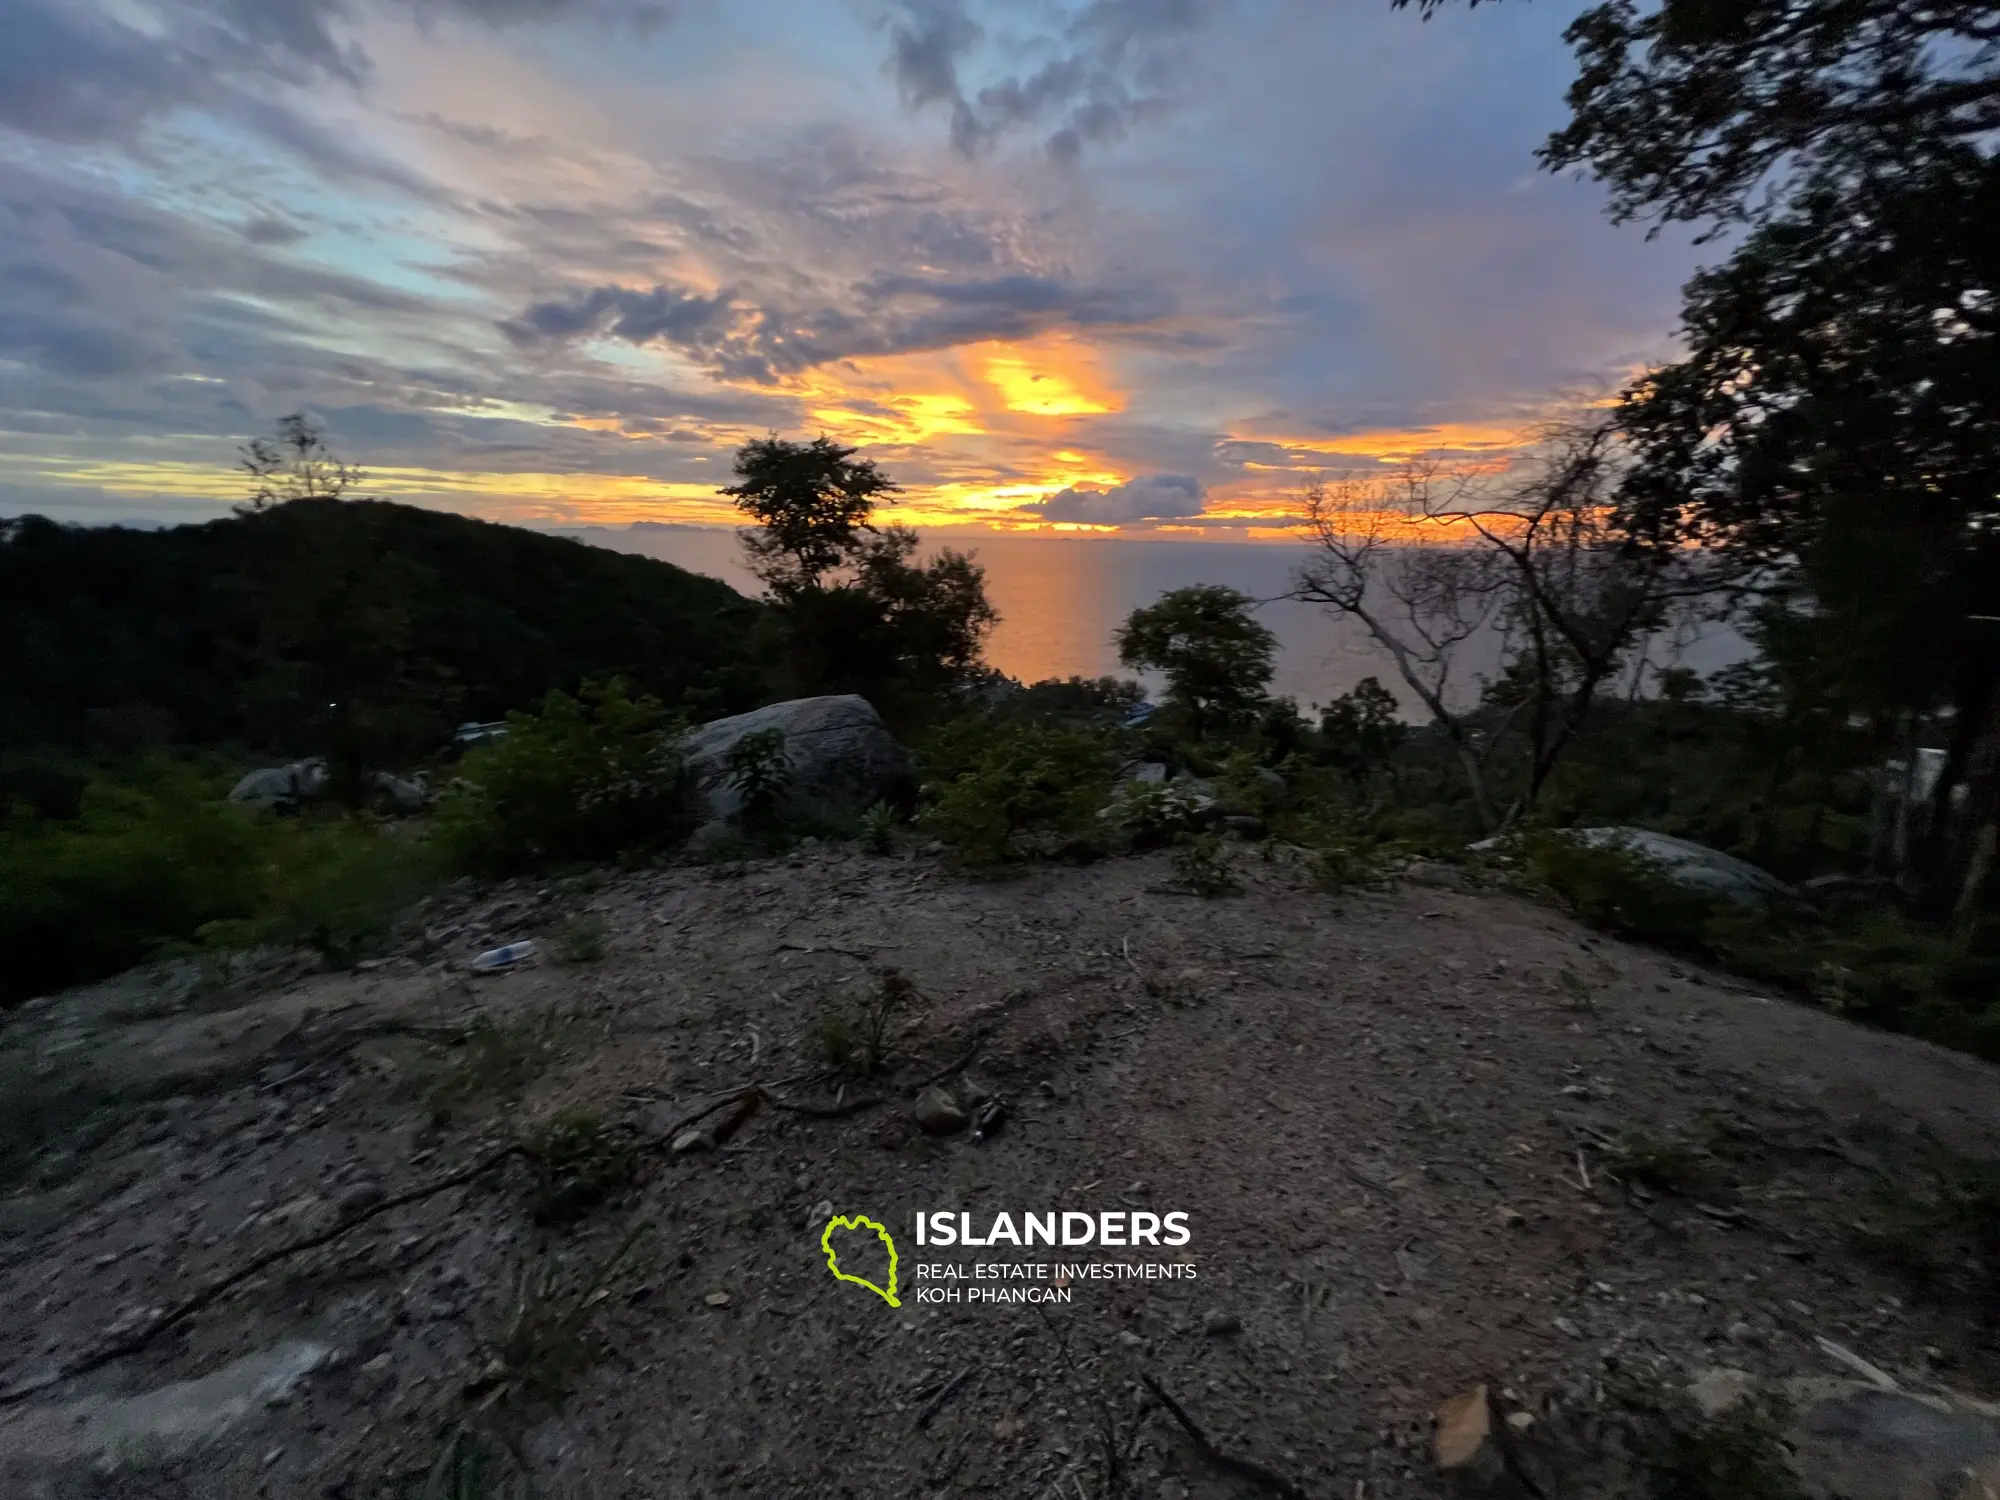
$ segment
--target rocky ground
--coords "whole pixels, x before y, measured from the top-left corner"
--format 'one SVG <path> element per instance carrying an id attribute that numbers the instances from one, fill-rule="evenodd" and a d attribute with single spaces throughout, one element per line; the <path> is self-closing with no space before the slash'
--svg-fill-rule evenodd
<path id="1" fill-rule="evenodd" d="M 1750 991 L 1736 981 L 1593 936 L 1545 908 L 1432 869 L 1385 890 L 1326 894 L 1294 863 L 1237 850 L 1238 893 L 1204 899 L 1179 888 L 1163 855 L 975 881 L 932 861 L 821 848 L 767 865 L 654 872 L 434 900 L 399 958 L 337 976 L 270 954 L 237 973 L 174 965 L 24 1007 L 0 1030 L 0 1494 L 238 1498 L 509 1494 L 524 1465 L 539 1495 L 569 1497 L 1164 1496 L 1297 1494 L 1353 1500 L 1442 1494 L 1432 1432 L 1439 1403 L 1485 1383 L 1497 1427 L 1525 1438 L 1564 1431 L 1626 1394 L 1839 1378 L 1933 1396 L 2000 1392 L 1991 1282 L 1976 1276 L 1980 1161 L 2000 1157 L 2000 1072 Z M 1192 1242 L 1177 1250 L 918 1250 L 916 1213 L 1185 1211 Z M 916 1263 L 1182 1261 L 1194 1279 L 1076 1282 L 1055 1306 L 920 1303 Z M 900 1246 L 901 1306 L 830 1276 L 819 1238 L 831 1213 L 877 1217 Z M 531 935 L 540 956 L 500 975 L 468 973 L 474 954 Z M 915 1107 L 928 1084 L 936 1126 L 978 1113 L 987 1130 L 926 1134 Z M 1149 1378 L 1201 1429 L 1202 1448 L 1147 1389 Z M 1630 1478 L 1563 1481 L 1564 1493 L 1614 1492 Z"/>

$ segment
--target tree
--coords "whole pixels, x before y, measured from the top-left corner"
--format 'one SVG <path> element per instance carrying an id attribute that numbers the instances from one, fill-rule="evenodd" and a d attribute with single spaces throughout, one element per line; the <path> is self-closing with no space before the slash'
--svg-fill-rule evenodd
<path id="1" fill-rule="evenodd" d="M 774 435 L 746 443 L 736 454 L 734 470 L 739 482 L 722 490 L 757 524 L 742 537 L 756 574 L 778 600 L 822 589 L 827 575 L 852 562 L 873 530 L 870 521 L 878 497 L 900 491 L 870 460 L 854 458 L 855 449 L 841 447 L 823 435 L 806 444 L 789 442 Z"/>
<path id="2" fill-rule="evenodd" d="M 1540 152 L 1549 168 L 1584 167 L 1611 188 L 1613 215 L 1749 229 L 1728 259 L 1689 283 L 1683 319 L 1687 357 L 1636 382 L 1618 412 L 1637 452 L 1618 518 L 1637 545 L 1674 549 L 1694 537 L 1787 574 L 1808 627 L 1828 633 L 1852 710 L 1878 725 L 1874 748 L 1906 747 L 1930 726 L 1947 725 L 1948 755 L 1933 806 L 1943 810 L 1961 783 L 1971 794 L 1958 841 L 1933 840 L 1934 889 L 1970 920 L 2000 845 L 2000 632 L 1985 617 L 2000 615 L 2000 300 L 2000 21 L 1990 0 L 1671 0 L 1643 9 L 1627 0 L 1590 8 L 1567 31 L 1579 61 L 1568 122 Z"/>
<path id="3" fill-rule="evenodd" d="M 941 696 L 970 679 L 979 667 L 985 639 L 999 618 L 986 596 L 984 572 L 971 555 L 947 549 L 925 563 L 914 560 L 920 538 L 909 527 L 873 523 L 875 498 L 899 490 L 874 464 L 822 436 L 808 444 L 772 437 L 747 443 L 736 456 L 738 484 L 723 490 L 757 524 L 741 533 L 744 546 L 775 607 L 773 649 L 782 657 L 791 688 L 803 693 L 855 692 L 867 697 L 888 717 L 920 719 Z"/>
<path id="4" fill-rule="evenodd" d="M 340 499 L 363 482 L 366 475 L 339 459 L 326 444 L 323 429 L 301 411 L 279 418 L 277 441 L 256 438 L 241 446 L 238 467 L 248 475 L 251 485 L 250 498 L 240 510 L 254 512 L 299 499 Z"/>
<path id="5" fill-rule="evenodd" d="M 1152 605 L 1133 611 L 1116 635 L 1120 661 L 1128 667 L 1161 671 L 1168 680 L 1168 704 L 1186 715 L 1196 735 L 1241 728 L 1264 702 L 1273 671 L 1277 637 L 1250 614 L 1257 601 L 1235 589 L 1213 585 L 1199 585 L 1166 592 Z"/>
<path id="6" fill-rule="evenodd" d="M 1490 828 L 1536 806 L 1558 766 L 1638 642 L 1667 623 L 1674 610 L 1710 595 L 1725 583 L 1722 573 L 1683 549 L 1632 549 L 1614 528 L 1611 504 L 1628 461 L 1615 428 L 1600 420 L 1556 425 L 1545 432 L 1536 450 L 1502 476 L 1411 466 L 1386 491 L 1360 483 L 1335 492 L 1316 485 L 1305 496 L 1306 525 L 1321 550 L 1298 574 L 1294 595 L 1353 617 L 1382 645 L 1456 751 L 1481 819 Z M 1460 650 L 1485 631 L 1498 635 L 1503 670 L 1474 703 L 1456 696 L 1451 678 Z M 1510 746 L 1520 750 L 1516 797 L 1503 816 L 1493 798 L 1489 769 L 1497 753 Z"/>

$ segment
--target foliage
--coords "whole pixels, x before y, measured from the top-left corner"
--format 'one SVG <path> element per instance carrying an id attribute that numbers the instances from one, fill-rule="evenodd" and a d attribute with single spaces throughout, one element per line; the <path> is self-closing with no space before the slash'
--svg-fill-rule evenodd
<path id="1" fill-rule="evenodd" d="M 1123 783 L 1104 811 L 1105 818 L 1137 848 L 1153 847 L 1172 842 L 1178 835 L 1198 828 L 1206 802 L 1181 783 L 1167 782 L 1151 784 Z"/>
<path id="2" fill-rule="evenodd" d="M 744 734 L 731 746 L 725 758 L 725 778 L 740 799 L 738 821 L 747 831 L 768 832 L 775 828 L 792 783 L 792 768 L 784 729 L 773 727 Z"/>
<path id="3" fill-rule="evenodd" d="M 487 1099 L 512 1097 L 545 1070 L 555 1055 L 556 1023 L 552 1017 L 539 1017 L 501 1026 L 482 1016 L 476 1018 L 463 1035 L 458 1051 L 442 1074 L 428 1079 L 423 1088 L 423 1101 L 434 1125 L 446 1126 L 463 1108 Z"/>
<path id="4" fill-rule="evenodd" d="M 366 477 L 338 458 L 327 445 L 323 429 L 305 414 L 296 412 L 279 419 L 277 441 L 255 438 L 241 447 L 239 466 L 250 480 L 249 510 L 258 511 L 293 501 L 315 499 L 340 500 Z"/>
<path id="5" fill-rule="evenodd" d="M 1172 865 L 1177 879 L 1196 895 L 1208 898 L 1234 893 L 1240 889 L 1219 837 L 1212 834 L 1201 834 L 1185 838 L 1177 847 L 1172 857 Z"/>
<path id="6" fill-rule="evenodd" d="M 1684 357 L 1635 381 L 1615 411 L 1637 459 L 1621 487 L 1614 520 L 1640 548 L 1683 556 L 1688 542 L 1764 569 L 1763 584 L 1789 584 L 1799 595 L 1793 634 L 1821 637 L 1829 697 L 1903 752 L 1925 721 L 1944 720 L 1950 742 L 1934 805 L 1949 809 L 1955 786 L 1969 789 L 1964 819 L 1939 818 L 1916 852 L 1927 906 L 1952 910 L 1961 933 L 1992 911 L 1991 879 L 2000 842 L 2000 637 L 1986 617 L 2000 617 L 2000 252 L 1990 228 L 2000 204 L 2000 62 L 1990 5 L 1977 0 L 1751 0 L 1734 6 L 1682 0 L 1644 7 L 1613 0 L 1588 9 L 1567 32 L 1579 60 L 1569 123 L 1542 150 L 1550 168 L 1585 167 L 1609 185 L 1614 214 L 1706 223 L 1710 233 L 1746 224 L 1729 256 L 1688 283 L 1683 310 Z"/>
<path id="7" fill-rule="evenodd" d="M 529 1500 L 535 1491 L 523 1441 L 531 1428 L 560 1411 L 595 1355 L 594 1325 L 599 1311 L 610 1299 L 610 1286 L 642 1236 L 642 1224 L 634 1226 L 607 1255 L 579 1272 L 569 1272 L 553 1254 L 523 1263 L 511 1292 L 504 1325 L 498 1337 L 481 1351 L 481 1363 L 460 1389 L 464 1407 L 447 1422 L 421 1492 L 426 1500 Z"/>
<path id="8" fill-rule="evenodd" d="M 869 1076 L 879 1071 L 888 1055 L 891 1025 L 911 1008 L 918 995 L 912 982 L 898 970 L 886 967 L 879 976 L 873 994 L 858 1004 L 831 1007 L 823 1014 L 814 1032 L 819 1048 L 828 1063 L 837 1069 L 851 1068 Z"/>
<path id="9" fill-rule="evenodd" d="M 947 726 L 927 744 L 918 764 L 924 780 L 919 824 L 971 864 L 990 864 L 1036 854 L 1077 853 L 1095 848 L 1096 814 L 1109 798 L 1116 762 L 1110 740 L 1104 733 L 1060 725 L 1000 721 L 970 715 Z"/>
<path id="10" fill-rule="evenodd" d="M 914 561 L 919 537 L 906 526 L 877 526 L 872 519 L 876 499 L 897 489 L 873 464 L 823 437 L 806 444 L 773 437 L 747 443 L 736 455 L 737 484 L 723 490 L 756 525 L 741 534 L 753 570 L 764 583 L 775 610 L 761 632 L 762 649 L 780 659 L 789 690 L 802 694 L 860 692 L 893 722 L 920 722 L 940 696 L 972 679 L 978 668 L 984 640 L 998 618 L 985 594 L 984 572 L 970 555 L 946 549 L 925 563 Z"/>
<path id="11" fill-rule="evenodd" d="M 1249 613 L 1257 601 L 1239 591 L 1216 585 L 1197 585 L 1168 592 L 1152 605 L 1133 611 L 1116 635 L 1120 661 L 1131 668 L 1160 671 L 1168 680 L 1167 703 L 1186 717 L 1195 735 L 1244 725 L 1264 701 L 1273 670 L 1277 637 Z"/>
<path id="12" fill-rule="evenodd" d="M 74 818 L 46 818 L 17 802 L 0 823 L 0 941 L 10 960 L 0 979 L 0 1005 L 111 974 L 179 945 L 305 944 L 316 948 L 333 966 L 346 966 L 386 933 L 396 911 L 435 877 L 430 849 L 367 818 L 282 819 L 229 803 L 220 795 L 229 775 L 181 761 L 151 761 L 115 777 L 99 772 L 85 784 Z"/>
<path id="13" fill-rule="evenodd" d="M 621 680 L 585 684 L 579 697 L 552 691 L 536 711 L 510 713 L 506 737 L 467 753 L 456 781 L 438 810 L 436 837 L 456 865 L 479 873 L 505 874 L 568 861 L 640 857 L 671 848 L 691 833 L 696 820 L 692 780 L 680 755 L 681 726 L 656 698 L 632 695 Z"/>
<path id="14" fill-rule="evenodd" d="M 842 447 L 823 435 L 808 443 L 794 443 L 774 436 L 745 443 L 735 457 L 736 484 L 722 489 L 756 525 L 743 536 L 755 573 L 780 601 L 823 588 L 826 576 L 850 563 L 867 538 L 876 500 L 898 489 L 870 460 L 854 458 L 855 449 Z"/>
<path id="15" fill-rule="evenodd" d="M 532 1173 L 530 1219 L 541 1227 L 561 1227 L 576 1223 L 629 1187 L 638 1175 L 639 1153 L 634 1143 L 608 1127 L 599 1115 L 583 1110 L 569 1110 L 555 1116 L 526 1143 Z"/>
<path id="16" fill-rule="evenodd" d="M 886 855 L 893 852 L 897 817 L 895 809 L 886 802 L 878 801 L 868 808 L 863 815 L 860 836 L 864 848 L 871 854 Z"/>
<path id="17" fill-rule="evenodd" d="M 1674 881 L 1654 862 L 1631 849 L 1610 844 L 1600 845 L 1557 834 L 1536 834 L 1525 840 L 1526 864 L 1532 876 L 1553 891 L 1568 908 L 1587 923 L 1667 947 L 1699 946 L 1720 906 L 1717 898 Z"/>
<path id="18" fill-rule="evenodd" d="M 1135 681 L 1107 676 L 1092 679 L 1073 675 L 1065 679 L 1047 679 L 1023 685 L 1006 697 L 1003 710 L 1010 717 L 1114 726 L 1128 718 L 1145 700 L 1144 688 Z"/>
<path id="19" fill-rule="evenodd" d="M 1319 709 L 1320 756 L 1354 780 L 1364 780 L 1388 765 L 1405 734 L 1397 700 L 1372 674 Z"/>
<path id="20" fill-rule="evenodd" d="M 401 769 L 435 753 L 463 719 L 491 720 L 589 677 L 619 677 L 670 705 L 720 714 L 754 706 L 762 686 L 748 647 L 761 608 L 721 583 L 651 560 L 538 533 L 383 502 L 309 499 L 217 522 L 155 531 L 61 526 L 33 515 L 0 522 L 0 745 L 78 747 L 129 756 L 150 746 L 240 744 L 277 757 L 324 754 L 349 782 L 361 767 Z"/>

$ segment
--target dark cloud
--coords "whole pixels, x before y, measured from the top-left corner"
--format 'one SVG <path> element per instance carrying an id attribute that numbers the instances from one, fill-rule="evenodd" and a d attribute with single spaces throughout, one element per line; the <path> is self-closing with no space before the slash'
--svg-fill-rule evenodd
<path id="1" fill-rule="evenodd" d="M 253 244 L 263 246 L 286 246 L 307 237 L 307 231 L 277 215 L 263 214 L 242 225 L 240 233 Z"/>
<path id="2" fill-rule="evenodd" d="M 982 36 L 982 29 L 968 14 L 964 0 L 901 0 L 899 12 L 890 21 L 891 53 L 887 67 L 898 84 L 906 103 L 917 110 L 938 103 L 948 108 L 952 140 L 961 151 L 970 154 L 982 144 L 986 134 L 968 102 L 958 76 L 958 63 Z"/>
<path id="3" fill-rule="evenodd" d="M 130 141 L 152 120 L 179 107 L 194 106 L 245 116 L 255 128 L 279 128 L 284 145 L 299 146 L 296 124 L 283 112 L 256 114 L 247 108 L 273 83 L 305 84 L 321 78 L 360 88 L 371 78 L 371 61 L 358 42 L 342 37 L 373 8 L 410 11 L 424 18 L 458 17 L 500 26 L 549 20 L 564 14 L 591 14 L 650 27 L 668 20 L 672 8 L 655 0 L 137 0 L 134 6 L 111 7 L 102 0 L 0 0 L 0 126 L 49 139 L 77 142 Z M 135 14 L 150 18 L 152 26 L 134 24 Z"/>
<path id="4" fill-rule="evenodd" d="M 638 344 L 657 341 L 690 353 L 726 377 L 770 383 L 782 376 L 842 359 L 919 352 L 990 340 L 1022 340 L 1062 327 L 1113 327 L 1144 322 L 1172 311 L 1171 299 L 1155 288 L 1078 286 L 1054 277 L 1018 273 L 968 281 L 905 275 L 875 277 L 845 289 L 841 304 L 793 305 L 726 290 L 707 297 L 667 283 L 644 290 L 606 285 L 535 304 L 499 326 L 521 348 L 607 335 Z"/>
<path id="5" fill-rule="evenodd" d="M 501 325 L 510 338 L 523 345 L 605 335 L 636 344 L 658 341 L 689 349 L 711 351 L 729 337 L 739 318 L 726 291 L 707 298 L 661 284 L 646 292 L 609 286 L 592 289 L 582 296 L 533 304 L 517 319 Z"/>
<path id="6" fill-rule="evenodd" d="M 1186 518 L 1201 515 L 1206 491 L 1197 479 L 1189 475 L 1158 474 L 1134 479 L 1113 488 L 1103 490 L 1065 489 L 1030 508 L 1047 520 L 1110 525 L 1142 520 Z"/>
<path id="7" fill-rule="evenodd" d="M 890 13 L 891 54 L 888 66 L 912 109 L 941 104 L 948 108 L 952 142 L 968 155 L 1013 130 L 1052 126 L 1044 147 L 1057 161 L 1074 162 L 1088 145 L 1116 142 L 1135 126 L 1171 111 L 1186 84 L 1194 49 L 1190 45 L 1234 0 L 1090 0 L 1040 36 L 999 40 L 1000 27 L 984 28 L 963 0 L 899 0 Z M 975 109 L 964 78 L 981 64 L 980 43 L 992 35 L 996 53 L 1005 47 L 1002 76 L 977 88 Z M 1006 64 L 1018 53 L 1056 53 L 1029 73 L 1008 73 Z"/>

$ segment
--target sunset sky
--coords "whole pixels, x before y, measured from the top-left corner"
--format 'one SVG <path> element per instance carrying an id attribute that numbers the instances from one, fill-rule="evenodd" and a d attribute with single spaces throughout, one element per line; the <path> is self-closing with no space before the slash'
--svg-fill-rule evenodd
<path id="1" fill-rule="evenodd" d="M 1428 24 L 1379 0 L 36 0 L 0 0 L 0 509 L 82 521 L 206 518 L 235 500 L 234 446 L 295 408 L 319 415 L 376 495 L 536 525 L 731 521 L 716 493 L 738 442 L 771 431 L 858 443 L 907 488 L 896 514 L 918 523 L 1252 540 L 1277 536 L 1292 495 L 1314 473 L 1374 472 L 1418 453 L 1491 458 L 1540 416 L 1669 353 L 1678 286 L 1696 262 L 1686 241 L 1607 223 L 1597 187 L 1537 173 L 1531 150 L 1561 117 L 1571 63 L 1559 33 L 1576 8 L 1547 0 L 1450 10 Z"/>

